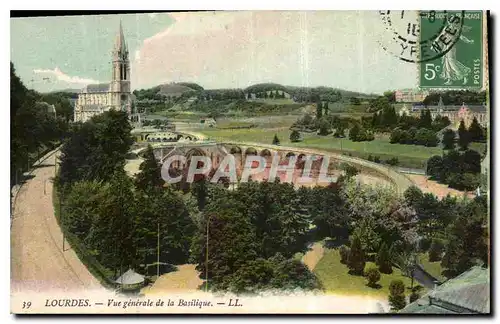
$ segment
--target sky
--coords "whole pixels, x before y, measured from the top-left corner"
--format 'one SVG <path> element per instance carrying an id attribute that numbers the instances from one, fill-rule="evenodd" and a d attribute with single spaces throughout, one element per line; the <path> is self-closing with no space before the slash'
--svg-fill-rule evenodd
<path id="1" fill-rule="evenodd" d="M 269 82 L 298 86 L 325 86 L 369 93 L 380 93 L 384 91 L 415 87 L 417 82 L 418 65 L 402 61 L 382 48 L 381 44 L 389 38 L 377 11 L 223 11 L 217 12 L 187 12 L 23 18 L 11 18 L 11 59 L 19 76 L 27 86 L 43 92 L 70 88 L 79 89 L 91 83 L 109 82 L 111 77 L 111 53 L 121 20 L 130 55 L 132 89 L 140 89 L 171 82 L 195 82 L 207 89 L 224 88 L 243 88 L 256 83 Z"/>

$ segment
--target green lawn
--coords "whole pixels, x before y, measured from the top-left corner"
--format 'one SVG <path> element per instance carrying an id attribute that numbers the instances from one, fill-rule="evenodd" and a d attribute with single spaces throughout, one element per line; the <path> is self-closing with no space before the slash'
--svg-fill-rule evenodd
<path id="1" fill-rule="evenodd" d="M 206 129 L 201 131 L 213 140 L 227 140 L 253 142 L 257 142 L 267 144 L 271 144 L 275 133 L 277 135 L 282 145 L 321 149 L 326 151 L 353 155 L 362 158 L 367 159 L 368 155 L 377 156 L 384 160 L 397 157 L 401 166 L 420 168 L 424 168 L 426 162 L 428 158 L 434 155 L 442 155 L 442 150 L 438 147 L 428 147 L 413 145 L 390 144 L 387 137 L 381 137 L 369 142 L 353 142 L 346 138 L 342 139 L 331 136 L 320 136 L 313 133 L 302 133 L 303 141 L 295 143 L 291 143 L 289 139 L 290 131 L 288 127 L 277 127 L 273 128 L 231 129 Z"/>
<path id="2" fill-rule="evenodd" d="M 442 281 L 446 280 L 446 277 L 442 275 L 443 268 L 441 266 L 441 261 L 434 262 L 430 262 L 429 260 L 428 253 L 422 253 L 420 254 L 419 255 L 419 260 L 424 269 L 430 274 L 439 280 Z"/>
<path id="3" fill-rule="evenodd" d="M 402 275 L 399 269 L 395 268 L 392 274 L 381 274 L 381 279 L 378 283 L 382 286 L 378 289 L 372 288 L 366 285 L 367 281 L 365 277 L 349 275 L 347 266 L 341 263 L 340 262 L 340 256 L 338 250 L 334 249 L 326 249 L 323 257 L 315 267 L 314 272 L 322 284 L 326 293 L 358 294 L 367 295 L 388 296 L 389 292 L 388 290 L 391 280 L 401 279 L 407 287 L 411 287 L 411 279 Z M 367 262 L 366 267 L 374 264 L 371 262 Z"/>

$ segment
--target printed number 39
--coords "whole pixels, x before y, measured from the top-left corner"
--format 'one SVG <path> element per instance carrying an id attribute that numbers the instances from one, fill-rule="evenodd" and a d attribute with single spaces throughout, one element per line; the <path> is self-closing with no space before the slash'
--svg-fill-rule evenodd
<path id="1" fill-rule="evenodd" d="M 437 73 L 439 70 L 439 66 L 435 66 L 435 64 L 431 63 L 427 63 L 425 66 L 425 72 L 424 76 L 426 80 L 431 80 L 435 79 L 436 75 L 436 71 Z"/>
<path id="2" fill-rule="evenodd" d="M 23 309 L 28 308 L 30 308 L 31 304 L 31 302 L 30 301 L 26 302 L 23 301 L 23 308 L 22 306 Z"/>

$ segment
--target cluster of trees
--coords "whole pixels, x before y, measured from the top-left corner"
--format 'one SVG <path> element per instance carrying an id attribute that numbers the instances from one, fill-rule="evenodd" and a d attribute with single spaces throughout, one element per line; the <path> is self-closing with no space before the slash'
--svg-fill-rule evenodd
<path id="1" fill-rule="evenodd" d="M 349 131 L 349 139 L 353 141 L 370 141 L 374 140 L 374 133 L 369 130 L 364 128 L 360 125 L 357 122 Z"/>
<path id="2" fill-rule="evenodd" d="M 399 117 L 396 124 L 392 125 L 393 129 L 391 132 L 390 143 L 408 144 L 419 145 L 430 147 L 434 147 L 438 145 L 439 141 L 437 132 L 450 125 L 450 121 L 447 117 L 437 116 L 433 121 L 429 109 L 423 109 L 420 114 L 420 118 L 404 115 Z"/>
<path id="3" fill-rule="evenodd" d="M 289 129 L 306 132 L 316 132 L 320 135 L 328 135 L 333 133 L 336 138 L 345 137 L 345 133 L 346 129 L 355 125 L 359 125 L 359 121 L 353 118 L 349 117 L 341 117 L 334 115 L 324 115 L 319 119 L 315 118 L 308 114 L 306 114 L 302 117 L 297 119 L 297 120 Z"/>
<path id="4" fill-rule="evenodd" d="M 443 156 L 435 155 L 428 159 L 426 172 L 434 179 L 442 183 L 446 183 L 451 187 L 460 190 L 473 190 L 479 187 L 480 183 L 481 161 L 481 155 L 475 150 L 468 149 L 462 152 L 455 150 L 451 150 L 443 154 Z"/>
<path id="5" fill-rule="evenodd" d="M 192 238 L 196 227 L 181 194 L 170 188 L 163 188 L 163 181 L 151 147 L 146 152 L 146 158 L 140 167 L 140 172 L 134 181 L 122 170 L 117 170 L 107 179 L 98 178 L 92 180 L 82 179 L 74 183 L 61 192 L 64 196 L 62 225 L 76 237 L 103 267 L 113 272 L 116 278 L 118 272 L 130 267 L 137 269 L 141 267 L 146 271 L 146 265 L 154 264 L 159 256 L 161 263 L 179 264 L 187 261 Z"/>
<path id="6" fill-rule="evenodd" d="M 193 242 L 191 259 L 204 278 L 207 273 L 206 254 L 206 244 L 208 239 L 208 276 L 211 290 L 228 290 L 240 293 L 278 288 L 282 290 L 290 288 L 316 289 L 319 285 L 314 275 L 298 260 L 292 259 L 295 253 L 304 251 L 308 236 L 307 231 L 309 227 L 308 216 L 298 193 L 291 184 L 249 182 L 240 184 L 236 190 L 228 191 L 219 186 L 206 185 L 207 202 L 202 210 L 201 224 Z"/>
<path id="7" fill-rule="evenodd" d="M 10 66 L 10 130 L 11 134 L 10 167 L 11 185 L 15 184 L 22 172 L 28 169 L 46 149 L 50 149 L 65 138 L 69 131 L 69 125 L 68 121 L 73 118 L 71 105 L 67 97 L 56 94 L 51 94 L 43 95 L 32 90 L 28 90 L 18 76 L 16 75 L 14 66 L 11 61 Z M 47 110 L 50 104 L 54 104 L 56 111 L 55 115 Z"/>
<path id="8" fill-rule="evenodd" d="M 467 128 L 462 120 L 459 126 L 458 131 L 458 145 L 461 150 L 466 150 L 471 142 L 486 142 L 486 130 L 478 122 L 476 118 L 474 118 L 470 126 Z M 447 150 L 451 150 L 455 149 L 457 133 L 451 129 L 446 129 L 443 133 L 442 141 L 443 149 Z"/>
<path id="9" fill-rule="evenodd" d="M 246 93 L 261 93 L 278 90 L 282 92 L 288 92 L 286 87 L 280 84 L 272 83 L 259 83 L 261 84 L 256 84 L 248 87 L 244 89 L 245 94 Z"/>
<path id="10" fill-rule="evenodd" d="M 483 105 L 486 101 L 486 92 L 484 91 L 479 92 L 467 90 L 461 90 L 457 91 L 432 92 L 425 98 L 423 102 L 426 106 L 431 105 L 437 105 L 441 97 L 444 105 L 461 105 L 465 103 L 469 105 Z"/>
<path id="11" fill-rule="evenodd" d="M 244 91 L 240 89 L 216 89 L 212 90 L 204 90 L 198 94 L 198 100 L 211 101 L 234 100 L 246 100 L 246 95 Z"/>
<path id="12" fill-rule="evenodd" d="M 293 97 L 295 101 L 299 102 L 310 103 L 315 103 L 321 101 L 332 102 L 337 102 L 342 100 L 342 94 L 340 90 L 329 87 L 317 87 L 313 88 L 307 87 L 287 87 L 287 92 Z"/>
<path id="13" fill-rule="evenodd" d="M 74 130 L 62 149 L 60 168 L 56 183 L 62 203 L 61 225 L 72 234 L 99 263 L 103 267 L 117 275 L 118 270 L 125 270 L 129 267 L 135 268 L 156 262 L 158 247 L 161 261 L 176 264 L 186 262 L 189 254 L 189 249 L 196 226 L 181 194 L 170 188 L 164 188 L 159 167 L 150 148 L 145 152 L 145 160 L 140 167 L 140 172 L 133 181 L 124 171 L 125 157 L 132 143 L 130 132 L 131 128 L 125 112 L 110 111 L 93 118 Z M 156 245 L 159 234 L 160 246 Z"/>
<path id="14" fill-rule="evenodd" d="M 488 227 L 489 221 L 488 202 L 486 196 L 482 196 L 471 199 L 459 199 L 448 196 L 440 200 L 434 195 L 426 193 L 415 187 L 411 187 L 404 194 L 406 203 L 417 211 L 419 219 L 417 226 L 418 233 L 421 238 L 419 248 L 421 252 L 428 252 L 430 260 L 435 261 L 442 260 L 441 264 L 444 269 L 443 275 L 451 278 L 479 264 L 488 265 L 489 238 Z"/>
<path id="15" fill-rule="evenodd" d="M 255 96 L 256 98 L 263 99 L 284 99 L 286 98 L 284 90 L 280 92 L 277 90 L 274 91 L 267 91 L 260 93 L 256 93 Z M 248 99 L 250 99 L 253 93 L 248 93 Z"/>
<path id="16" fill-rule="evenodd" d="M 439 141 L 437 134 L 433 131 L 429 129 L 423 128 L 418 129 L 413 127 L 408 130 L 402 129 L 398 127 L 391 132 L 390 139 L 390 143 L 409 144 L 420 145 L 428 147 L 434 147 L 438 145 Z"/>

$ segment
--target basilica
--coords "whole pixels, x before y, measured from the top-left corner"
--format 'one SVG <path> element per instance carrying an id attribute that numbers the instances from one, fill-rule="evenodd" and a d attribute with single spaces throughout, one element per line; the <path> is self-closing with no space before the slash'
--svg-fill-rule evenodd
<path id="1" fill-rule="evenodd" d="M 120 21 L 119 31 L 117 35 L 112 54 L 112 77 L 110 83 L 102 84 L 90 84 L 79 93 L 78 98 L 75 104 L 74 117 L 74 122 L 85 122 L 94 116 L 112 109 L 126 111 L 130 117 L 132 113 L 132 99 L 130 83 L 130 71 L 129 54 L 124 37 L 122 26 Z"/>

